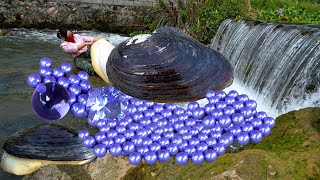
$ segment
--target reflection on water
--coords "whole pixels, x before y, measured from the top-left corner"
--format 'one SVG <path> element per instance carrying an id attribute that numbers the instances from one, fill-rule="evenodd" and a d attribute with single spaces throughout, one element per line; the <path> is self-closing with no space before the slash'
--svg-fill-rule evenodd
<path id="1" fill-rule="evenodd" d="M 59 47 L 61 40 L 56 37 L 56 31 L 48 30 L 38 30 L 14 29 L 12 30 L 13 36 L 7 37 L 0 37 L 0 104 L 0 145 L 2 146 L 5 140 L 12 134 L 25 128 L 28 128 L 44 122 L 44 121 L 35 115 L 31 106 L 31 97 L 34 89 L 27 85 L 26 80 L 29 74 L 38 72 L 39 64 L 39 60 L 44 57 L 49 57 L 53 63 L 53 67 L 59 66 L 63 62 L 68 62 L 73 65 L 72 59 L 66 54 L 61 51 Z M 78 129 L 84 128 L 88 129 L 85 118 L 74 118 L 69 114 L 58 122 L 72 127 Z M 98 37 L 110 37 L 113 44 L 117 44 L 126 39 L 126 37 L 122 37 L 118 35 L 112 35 L 104 33 L 84 31 L 78 33 Z M 0 179 L 21 179 L 21 177 L 10 174 L 0 170 Z M 99 78 L 97 77 L 89 77 L 93 87 L 101 86 L 106 84 Z M 79 72 L 74 68 L 72 74 Z M 1 147 L 1 155 L 3 151 Z"/>

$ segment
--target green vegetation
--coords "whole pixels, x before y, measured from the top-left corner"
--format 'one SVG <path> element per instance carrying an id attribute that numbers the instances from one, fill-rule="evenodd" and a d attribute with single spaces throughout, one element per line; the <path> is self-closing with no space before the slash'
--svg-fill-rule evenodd
<path id="1" fill-rule="evenodd" d="M 229 18 L 238 19 L 242 18 L 247 19 L 258 19 L 270 22 L 275 22 L 301 24 L 320 24 L 320 0 L 305 0 L 301 1 L 295 0 L 251 0 L 251 11 L 247 10 L 245 0 L 178 0 L 177 4 L 173 4 L 172 2 L 167 3 L 160 1 L 151 11 L 149 16 L 141 17 L 141 21 L 146 25 L 148 32 L 141 31 L 132 33 L 131 35 L 143 33 L 149 33 L 162 26 L 169 26 L 178 27 L 185 30 L 189 34 L 201 42 L 208 44 L 214 36 L 219 26 L 223 20 Z"/>

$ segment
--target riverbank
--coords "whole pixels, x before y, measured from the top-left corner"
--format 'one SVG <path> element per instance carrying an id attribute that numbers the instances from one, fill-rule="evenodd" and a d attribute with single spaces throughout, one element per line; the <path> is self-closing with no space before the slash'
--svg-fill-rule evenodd
<path id="1" fill-rule="evenodd" d="M 28 28 L 45 29 L 43 28 L 57 29 L 63 26 L 75 29 L 88 30 L 92 30 L 92 29 L 110 33 L 125 34 L 135 31 L 145 30 L 144 24 L 140 22 L 139 17 L 144 16 L 149 13 L 150 9 L 158 0 L 109 0 L 75 0 L 71 1 L 63 0 L 44 0 L 46 1 L 30 0 L 23 1 L 15 0 L 4 0 L 0 2 L 0 28 Z"/>

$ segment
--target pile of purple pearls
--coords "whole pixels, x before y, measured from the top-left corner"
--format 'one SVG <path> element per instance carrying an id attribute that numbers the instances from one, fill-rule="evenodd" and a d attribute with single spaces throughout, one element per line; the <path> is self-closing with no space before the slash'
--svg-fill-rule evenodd
<path id="1" fill-rule="evenodd" d="M 227 94 L 223 91 L 216 92 L 209 90 L 206 94 L 207 104 L 202 108 L 198 102 L 189 102 L 186 108 L 179 107 L 173 103 L 160 103 L 145 101 L 130 97 L 126 108 L 124 109 L 123 116 L 117 120 L 101 120 L 96 124 L 100 131 L 93 136 L 86 130 L 81 130 L 78 135 L 79 138 L 87 148 L 93 148 L 94 154 L 98 157 L 104 157 L 108 151 L 113 156 L 127 156 L 130 163 L 134 165 L 140 164 L 143 159 L 148 164 L 153 164 L 158 160 L 161 162 L 167 162 L 171 156 L 175 156 L 176 162 L 181 165 L 187 164 L 190 157 L 194 164 L 201 164 L 205 161 L 210 162 L 215 161 L 217 157 L 225 153 L 227 148 L 234 143 L 240 144 L 241 146 L 246 145 L 251 141 L 257 143 L 261 141 L 264 136 L 268 136 L 275 124 L 275 120 L 262 111 L 258 112 L 256 110 L 257 105 L 255 101 L 249 99 L 247 95 L 243 94 L 239 94 L 233 90 Z"/>
<path id="2" fill-rule="evenodd" d="M 51 69 L 52 65 L 52 61 L 49 58 L 45 57 L 40 60 L 40 68 L 38 73 L 29 75 L 27 79 L 27 82 L 30 87 L 37 88 L 40 84 L 45 83 L 56 83 L 61 85 L 68 90 L 70 96 L 69 101 L 70 106 L 71 106 L 70 110 L 72 114 L 76 117 L 86 117 L 87 115 L 85 108 L 86 102 L 88 98 L 87 92 L 91 89 L 91 85 L 89 81 L 89 75 L 85 71 L 81 71 L 76 74 L 78 75 L 69 75 L 72 70 L 72 66 L 68 63 L 63 63 L 58 67 Z"/>

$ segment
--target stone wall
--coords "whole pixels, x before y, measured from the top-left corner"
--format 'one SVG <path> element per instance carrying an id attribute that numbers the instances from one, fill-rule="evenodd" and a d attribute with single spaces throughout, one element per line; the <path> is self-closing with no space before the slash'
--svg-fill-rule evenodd
<path id="1" fill-rule="evenodd" d="M 23 0 L 25 1 L 17 0 L 0 0 L 0 28 L 36 28 L 40 29 L 45 28 L 57 29 L 63 26 L 75 29 L 93 29 L 113 33 L 127 33 L 136 30 L 141 30 L 145 28 L 138 19 L 148 14 L 151 8 L 159 0 L 67 0 Z"/>

